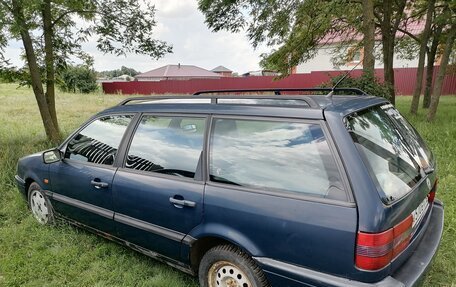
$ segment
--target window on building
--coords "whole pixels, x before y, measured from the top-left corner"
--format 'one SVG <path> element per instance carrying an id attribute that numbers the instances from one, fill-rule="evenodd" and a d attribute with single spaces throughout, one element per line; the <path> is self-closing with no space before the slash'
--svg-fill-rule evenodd
<path id="1" fill-rule="evenodd" d="M 353 48 L 349 48 L 347 52 L 347 58 L 348 60 L 347 65 L 355 65 L 362 61 L 364 56 L 364 53 L 363 48 L 351 47 Z"/>

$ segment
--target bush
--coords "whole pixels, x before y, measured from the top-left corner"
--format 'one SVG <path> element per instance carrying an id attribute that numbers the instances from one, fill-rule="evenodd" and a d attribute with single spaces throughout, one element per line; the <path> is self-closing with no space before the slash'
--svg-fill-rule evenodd
<path id="1" fill-rule="evenodd" d="M 368 74 L 364 74 L 359 77 L 352 77 L 348 76 L 339 84 L 337 88 L 357 88 L 362 90 L 368 94 L 374 96 L 382 97 L 388 99 L 390 98 L 389 90 L 387 84 L 381 83 L 378 80 L 375 76 Z M 338 76 L 331 78 L 330 81 L 322 85 L 324 87 L 332 87 L 345 75 L 338 75 Z"/>
<path id="2" fill-rule="evenodd" d="M 96 74 L 94 70 L 88 67 L 83 65 L 77 66 L 67 66 L 64 70 L 60 72 L 60 77 L 58 83 L 59 88 L 63 91 L 77 93 L 75 92 L 85 93 L 89 93 L 93 92 L 97 90 L 98 86 L 96 82 Z"/>

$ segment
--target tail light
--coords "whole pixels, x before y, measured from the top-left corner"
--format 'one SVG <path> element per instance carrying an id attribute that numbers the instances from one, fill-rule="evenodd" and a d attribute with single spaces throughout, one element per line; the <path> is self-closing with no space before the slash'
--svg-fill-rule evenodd
<path id="1" fill-rule="evenodd" d="M 434 202 L 436 192 L 438 183 L 438 179 L 437 178 L 433 187 L 429 193 L 427 197 L 428 197 L 428 202 L 430 203 Z"/>
<path id="2" fill-rule="evenodd" d="M 413 218 L 411 214 L 404 220 L 392 228 L 380 233 L 370 233 L 358 232 L 355 262 L 358 268 L 366 270 L 379 270 L 386 266 L 406 248 L 410 242 L 412 231 Z"/>
<path id="3" fill-rule="evenodd" d="M 411 214 L 401 222 L 392 228 L 380 233 L 372 233 L 358 232 L 356 251 L 355 262 L 356 266 L 361 269 L 373 271 L 381 269 L 388 265 L 393 260 L 409 245 L 412 237 L 413 225 L 413 215 Z M 427 196 L 429 204 L 434 201 L 438 183 L 438 179 Z"/>

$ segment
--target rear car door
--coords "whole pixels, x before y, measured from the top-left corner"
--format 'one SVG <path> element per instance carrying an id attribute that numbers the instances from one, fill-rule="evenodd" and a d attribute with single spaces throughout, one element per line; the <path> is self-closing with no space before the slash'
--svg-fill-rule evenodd
<path id="1" fill-rule="evenodd" d="M 221 226 L 222 236 L 247 249 L 252 256 L 260 261 L 264 258 L 285 262 L 335 274 L 347 274 L 352 269 L 357 222 L 357 211 L 350 197 L 349 186 L 343 173 L 341 163 L 337 160 L 335 149 L 322 121 L 272 118 L 220 116 L 213 116 L 208 153 L 208 163 L 209 179 L 206 186 L 204 205 L 205 225 Z M 264 265 L 265 271 L 272 274 L 269 278 L 278 286 L 285 286 L 279 277 L 274 275 L 276 271 Z"/>
<path id="2" fill-rule="evenodd" d="M 109 233 L 114 232 L 112 197 L 112 182 L 116 169 L 114 165 L 119 147 L 125 132 L 133 117 L 129 115 L 112 115 L 101 117 L 92 121 L 73 136 L 64 147 L 64 160 L 50 165 L 50 181 L 52 188 L 52 201 L 54 209 L 60 214 L 66 217 L 77 221 L 87 226 Z"/>
<path id="3" fill-rule="evenodd" d="M 202 154 L 206 122 L 205 116 L 177 116 L 143 115 L 138 124 L 126 153 L 125 163 L 116 173 L 113 184 L 113 194 L 115 215 L 114 219 L 119 237 L 149 250 L 155 251 L 170 258 L 179 259 L 181 243 L 187 244 L 191 243 L 186 236 L 202 219 L 204 185 L 201 176 Z"/>

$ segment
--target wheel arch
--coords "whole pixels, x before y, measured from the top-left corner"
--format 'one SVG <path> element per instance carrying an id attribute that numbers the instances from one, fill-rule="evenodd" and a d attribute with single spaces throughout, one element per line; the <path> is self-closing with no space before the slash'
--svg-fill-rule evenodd
<path id="1" fill-rule="evenodd" d="M 24 194 L 28 201 L 28 190 L 31 184 L 34 183 L 35 183 L 41 187 L 41 189 L 45 190 L 45 188 L 43 186 L 42 182 L 40 182 L 39 178 L 36 174 L 32 173 L 27 173 L 29 174 L 26 174 L 24 179 L 25 183 L 24 188 Z"/>
<path id="2" fill-rule="evenodd" d="M 30 186 L 33 182 L 36 182 L 36 180 L 32 179 L 34 178 L 28 177 L 25 180 L 24 191 L 25 189 L 25 195 L 28 196 L 28 190 Z"/>
<path id="3" fill-rule="evenodd" d="M 238 231 L 222 224 L 208 224 L 196 229 L 191 234 L 196 240 L 191 246 L 189 256 L 191 266 L 194 271 L 197 271 L 202 258 L 207 251 L 216 246 L 220 245 L 229 244 L 239 248 L 251 257 L 263 255 L 262 253 L 255 243 L 253 242 L 247 237 Z"/>

